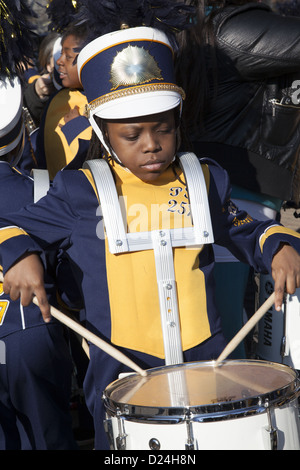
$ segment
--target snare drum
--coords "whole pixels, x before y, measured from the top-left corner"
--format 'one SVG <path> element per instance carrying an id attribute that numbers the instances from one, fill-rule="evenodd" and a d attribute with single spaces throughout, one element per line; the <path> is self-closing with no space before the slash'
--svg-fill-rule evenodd
<path id="1" fill-rule="evenodd" d="M 286 295 L 286 302 L 281 311 L 276 311 L 273 305 L 258 324 L 258 335 L 256 349 L 256 354 L 259 359 L 285 364 L 295 369 L 300 369 L 300 289 L 296 289 L 295 295 Z M 270 275 L 260 275 L 260 282 L 259 303 L 262 304 L 274 290 L 274 281 Z"/>
<path id="2" fill-rule="evenodd" d="M 104 392 L 103 399 L 106 412 L 105 428 L 111 444 L 111 449 L 131 450 L 233 450 L 300 449 L 300 437 L 298 409 L 299 382 L 297 372 L 285 365 L 253 360 L 225 361 L 216 367 L 213 362 L 195 362 L 150 369 L 145 377 L 135 374 L 117 380 L 108 386 Z"/>

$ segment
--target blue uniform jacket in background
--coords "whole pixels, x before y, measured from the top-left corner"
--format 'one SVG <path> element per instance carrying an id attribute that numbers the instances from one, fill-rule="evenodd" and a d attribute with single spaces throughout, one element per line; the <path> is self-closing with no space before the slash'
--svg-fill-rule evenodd
<path id="1" fill-rule="evenodd" d="M 8 214 L 16 211 L 33 202 L 33 194 L 34 184 L 32 178 L 25 176 L 5 162 L 0 162 L 0 176 L 1 198 L 1 215 Z M 8 295 L 4 294 L 1 285 L 0 302 L 0 337 L 3 338 L 11 333 L 31 327 L 40 326 L 44 324 L 39 308 L 33 304 L 27 307 L 20 308 L 20 300 L 12 301 Z M 46 287 L 50 302 L 54 302 L 56 297 L 55 292 L 56 292 L 54 280 L 55 272 L 48 271 L 45 279 Z M 53 265 L 51 269 L 56 269 Z M 53 318 L 52 322 L 57 322 Z"/>

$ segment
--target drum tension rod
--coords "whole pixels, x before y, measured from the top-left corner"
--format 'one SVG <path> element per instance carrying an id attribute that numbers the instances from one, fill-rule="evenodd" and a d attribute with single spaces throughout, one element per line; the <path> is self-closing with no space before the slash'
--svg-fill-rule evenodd
<path id="1" fill-rule="evenodd" d="M 187 441 L 185 445 L 185 450 L 193 450 L 195 449 L 194 444 L 193 430 L 192 421 L 191 419 L 192 415 L 190 410 L 187 410 L 185 414 L 185 419 L 187 430 Z"/>
<path id="2" fill-rule="evenodd" d="M 119 434 L 116 439 L 117 450 L 126 450 L 126 440 L 127 434 L 125 433 L 124 426 L 124 420 L 120 417 L 122 413 L 118 410 L 117 412 L 117 416 L 118 428 Z"/>
<path id="3" fill-rule="evenodd" d="M 268 426 L 266 429 L 266 430 L 269 434 L 270 438 L 271 450 L 277 450 L 278 448 L 278 437 L 277 428 L 273 426 L 272 421 L 271 410 L 268 399 L 265 403 L 264 405 L 266 409 L 267 413 L 268 421 Z"/>

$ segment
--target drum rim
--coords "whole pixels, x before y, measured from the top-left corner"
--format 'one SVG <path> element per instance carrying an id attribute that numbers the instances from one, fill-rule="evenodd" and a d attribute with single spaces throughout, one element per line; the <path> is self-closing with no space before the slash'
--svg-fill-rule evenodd
<path id="1" fill-rule="evenodd" d="M 209 404 L 175 407 L 139 405 L 118 402 L 112 399 L 108 394 L 112 392 L 120 385 L 130 380 L 135 374 L 115 380 L 104 390 L 102 398 L 106 411 L 109 416 L 122 416 L 129 420 L 143 421 L 147 422 L 152 421 L 164 423 L 186 421 L 187 417 L 191 417 L 192 420 L 201 422 L 214 421 L 236 417 L 247 416 L 265 412 L 267 407 L 276 405 L 279 406 L 286 404 L 295 399 L 299 394 L 299 379 L 297 371 L 291 368 L 290 366 L 263 360 L 245 359 L 239 360 L 226 360 L 221 364 L 230 363 L 230 364 L 237 363 L 242 364 L 248 363 L 253 364 L 268 365 L 278 369 L 291 372 L 295 378 L 284 386 L 266 393 L 241 399 Z M 212 365 L 215 361 L 195 361 L 171 366 L 164 366 L 148 369 L 151 373 L 176 367 L 187 367 L 194 364 L 208 365 Z"/>

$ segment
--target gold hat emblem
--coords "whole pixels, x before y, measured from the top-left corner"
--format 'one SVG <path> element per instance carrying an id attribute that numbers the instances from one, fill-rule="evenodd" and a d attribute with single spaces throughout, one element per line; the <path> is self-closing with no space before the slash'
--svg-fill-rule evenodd
<path id="1" fill-rule="evenodd" d="M 133 46 L 129 46 L 117 53 L 116 57 L 115 57 L 111 66 L 111 76 L 110 81 L 112 85 L 112 90 L 116 89 L 120 86 L 129 86 L 138 85 L 149 82 L 153 80 L 163 80 L 160 68 L 152 55 L 148 51 L 141 47 Z"/>

